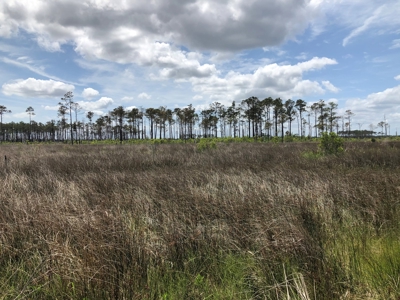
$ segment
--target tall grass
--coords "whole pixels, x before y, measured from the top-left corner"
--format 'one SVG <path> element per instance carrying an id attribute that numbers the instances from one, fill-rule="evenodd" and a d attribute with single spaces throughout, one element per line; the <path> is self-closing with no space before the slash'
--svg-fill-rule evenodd
<path id="1" fill-rule="evenodd" d="M 399 238 L 400 145 L 395 142 L 385 143 L 349 143 L 345 145 L 345 152 L 338 156 L 312 156 L 303 154 L 318 150 L 316 144 L 217 143 L 214 147 L 199 147 L 195 144 L 117 145 L 4 145 L 0 148 L 0 157 L 7 155 L 8 163 L 0 172 L 2 191 L 0 195 L 0 299 L 272 299 L 398 299 L 400 295 L 400 242 Z"/>

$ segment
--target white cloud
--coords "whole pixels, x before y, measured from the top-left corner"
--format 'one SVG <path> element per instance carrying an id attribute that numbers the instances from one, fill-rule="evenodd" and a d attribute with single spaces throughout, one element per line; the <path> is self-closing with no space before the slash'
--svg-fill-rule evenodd
<path id="1" fill-rule="evenodd" d="M 56 0 L 52 1 L 32 0 L 15 0 L 0 2 L 0 36 L 10 36 L 23 30 L 32 36 L 42 48 L 48 51 L 63 51 L 64 45 L 73 45 L 76 52 L 89 61 L 100 62 L 116 62 L 122 64 L 134 64 L 155 68 L 153 79 L 173 79 L 181 81 L 218 77 L 220 73 L 215 65 L 210 63 L 228 59 L 240 51 L 259 47 L 267 50 L 276 49 L 278 56 L 286 53 L 278 47 L 288 40 L 293 40 L 309 26 L 316 36 L 323 31 L 331 15 L 351 31 L 342 43 L 346 46 L 352 39 L 375 26 L 386 26 L 392 28 L 400 23 L 397 17 L 400 10 L 400 4 L 382 5 L 382 1 L 372 2 L 357 0 L 350 1 L 334 0 L 287 0 L 283 1 L 269 0 L 236 0 L 232 1 L 198 0 L 183 1 L 171 0 L 143 2 L 139 1 L 85 0 Z M 57 81 L 41 69 L 21 61 L 8 61 L 20 66 Z M 296 57 L 303 60 L 307 58 L 305 52 Z M 208 53 L 205 59 L 199 52 Z"/>
<path id="2" fill-rule="evenodd" d="M 396 80 L 400 80 L 400 75 L 398 75 L 393 78 Z"/>
<path id="3" fill-rule="evenodd" d="M 92 88 L 85 88 L 82 93 L 82 96 L 85 98 L 90 99 L 100 94 L 99 93 L 97 90 L 96 90 Z"/>
<path id="4" fill-rule="evenodd" d="M 94 115 L 98 116 L 102 116 L 106 114 L 102 111 L 100 110 L 93 110 L 92 113 L 93 111 Z"/>
<path id="5" fill-rule="evenodd" d="M 333 85 L 330 81 L 322 81 L 323 86 L 328 90 L 334 93 L 338 93 L 339 91 L 339 89 Z"/>
<path id="6" fill-rule="evenodd" d="M 400 84 L 398 86 L 384 90 L 385 91 L 369 94 L 365 99 L 359 98 L 351 99 L 346 102 L 346 109 L 351 109 L 355 114 L 360 122 L 371 123 L 376 124 L 382 120 L 384 115 L 392 117 L 400 112 L 400 103 L 399 99 L 400 91 Z"/>
<path id="7" fill-rule="evenodd" d="M 181 50 L 181 44 L 195 51 L 208 51 L 216 57 L 227 55 L 247 49 L 262 47 L 266 49 L 279 46 L 287 40 L 293 39 L 310 25 L 314 35 L 321 33 L 332 16 L 351 31 L 343 41 L 344 46 L 352 39 L 375 26 L 395 28 L 400 24 L 398 16 L 400 4 L 396 2 L 388 4 L 383 1 L 303 0 L 287 0 L 283 1 L 269 0 L 251 0 L 220 1 L 210 0 L 184 1 L 170 0 L 145 2 L 139 1 L 85 0 L 55 0 L 51 1 L 31 0 L 15 0 L 0 2 L 0 36 L 8 37 L 23 30 L 34 36 L 39 45 L 49 51 L 62 51 L 65 44 L 74 45 L 76 52 L 89 59 L 100 59 L 122 63 L 133 63 L 158 66 L 166 77 L 175 76 L 182 78 L 193 76 L 212 76 L 214 71 L 213 65 L 201 64 L 201 58 L 193 56 L 199 53 Z"/>
<path id="8" fill-rule="evenodd" d="M 303 62 L 297 64 L 296 66 L 300 67 L 301 70 L 305 72 L 307 71 L 311 71 L 321 69 L 328 65 L 333 65 L 337 64 L 336 60 L 324 57 L 320 58 L 319 57 L 315 57 L 310 60 Z"/>
<path id="9" fill-rule="evenodd" d="M 41 97 L 43 98 L 50 97 L 52 98 L 57 97 L 61 98 L 66 92 L 74 90 L 74 85 L 66 84 L 62 82 L 51 80 L 40 80 L 32 78 L 29 78 L 25 80 L 19 79 L 14 81 L 14 82 L 3 84 L 2 88 L 2 92 L 6 95 L 16 95 L 26 97 L 32 97 L 30 98 Z"/>
<path id="10" fill-rule="evenodd" d="M 256 47 L 271 47 L 278 46 L 305 30 L 309 22 L 316 14 L 317 7 L 308 0 L 299 1 L 295 0 L 278 1 L 272 0 L 254 0 L 250 2 L 246 0 L 225 1 L 205 0 L 179 2 L 171 0 L 144 2 L 140 1 L 83 0 L 56 0 L 52 1 L 30 0 L 28 4 L 25 0 L 15 0 L 0 2 L 0 36 L 9 36 L 22 30 L 33 36 L 41 47 L 48 51 L 62 51 L 65 44 L 75 45 L 75 51 L 88 60 L 103 60 L 125 64 L 132 63 L 144 66 L 153 66 L 159 69 L 161 78 L 185 80 L 195 77 L 210 77 L 218 73 L 215 65 L 202 62 L 203 58 L 198 51 L 207 51 L 214 54 L 214 58 L 228 56 L 232 53 Z M 182 50 L 181 45 L 193 50 Z"/>
<path id="11" fill-rule="evenodd" d="M 199 100 L 203 99 L 203 96 L 199 95 L 195 95 L 192 99 L 195 100 Z"/>
<path id="12" fill-rule="evenodd" d="M 110 105 L 114 103 L 114 101 L 112 98 L 106 97 L 101 97 L 99 100 L 95 101 L 78 101 L 78 103 L 82 108 L 83 110 L 88 111 L 100 111 L 103 109 L 105 109 Z"/>
<path id="13" fill-rule="evenodd" d="M 60 106 L 44 106 L 45 111 L 46 110 L 53 111 L 58 111 L 59 107 Z"/>
<path id="14" fill-rule="evenodd" d="M 130 111 L 135 108 L 138 108 L 135 106 L 130 106 L 125 108 L 126 111 Z"/>
<path id="15" fill-rule="evenodd" d="M 319 82 L 307 80 L 303 79 L 303 73 L 324 68 L 325 66 L 337 64 L 335 60 L 323 57 L 323 58 L 314 57 L 313 59 L 293 65 L 287 65 L 269 64 L 263 67 L 258 68 L 254 73 L 243 74 L 231 71 L 223 78 L 215 76 L 208 78 L 196 78 L 191 81 L 195 92 L 208 96 L 213 100 L 223 102 L 234 100 L 241 100 L 249 96 L 266 97 L 268 96 L 285 98 L 300 97 L 315 94 L 323 94 L 325 91 Z M 336 87 L 328 85 L 329 81 L 325 81 L 324 87 L 334 88 Z"/>
<path id="16" fill-rule="evenodd" d="M 285 51 L 278 47 L 264 47 L 262 48 L 264 52 L 272 52 L 276 53 L 277 56 L 282 56 L 286 54 L 286 51 Z"/>
<path id="17" fill-rule="evenodd" d="M 61 41 L 54 41 L 45 34 L 44 34 L 36 37 L 36 42 L 37 40 L 38 45 L 44 49 L 49 52 L 57 52 L 61 51 L 61 45 L 67 42 L 65 41 L 67 40 Z"/>
<path id="18" fill-rule="evenodd" d="M 342 44 L 345 46 L 348 44 L 351 39 L 359 35 L 363 32 L 365 31 L 378 19 L 379 13 L 381 10 L 381 8 L 378 9 L 378 10 L 374 12 L 373 16 L 372 16 L 365 20 L 363 24 L 360 26 L 356 28 L 346 37 L 344 39 Z"/>
<path id="19" fill-rule="evenodd" d="M 400 2 L 386 3 L 382 5 L 383 1 L 373 1 L 369 2 L 356 0 L 353 4 L 351 0 L 344 5 L 340 5 L 342 10 L 343 20 L 353 28 L 349 35 L 346 36 L 343 40 L 343 46 L 347 46 L 350 41 L 356 37 L 372 29 L 379 28 L 381 29 L 381 33 L 394 28 L 395 30 L 400 24 L 400 19 L 397 17 L 400 12 Z M 349 9 L 345 9 L 347 5 Z"/>
<path id="20" fill-rule="evenodd" d="M 350 109 L 355 114 L 353 119 L 360 123 L 367 125 L 372 124 L 376 126 L 377 124 L 385 119 L 391 125 L 398 126 L 398 117 L 400 109 L 400 103 L 399 99 L 400 89 L 400 85 L 390 88 L 389 88 L 381 92 L 373 93 L 364 98 L 347 99 L 344 110 Z"/>
<path id="21" fill-rule="evenodd" d="M 10 64 L 18 67 L 27 69 L 32 72 L 41 76 L 57 81 L 62 81 L 71 84 L 73 84 L 78 85 L 75 83 L 71 83 L 61 79 L 55 76 L 53 76 L 49 74 L 45 71 L 44 67 L 40 66 L 36 66 L 32 65 L 33 63 L 28 57 L 24 56 L 25 57 L 20 57 L 16 60 L 14 60 L 7 58 L 4 57 L 0 60 L 7 64 Z"/>
<path id="22" fill-rule="evenodd" d="M 310 27 L 312 34 L 312 38 L 316 37 L 333 25 L 336 31 L 338 24 L 344 29 L 349 31 L 343 40 L 342 45 L 347 46 L 352 41 L 362 34 L 377 35 L 384 33 L 392 33 L 399 29 L 400 23 L 398 16 L 400 12 L 400 1 L 391 1 L 379 0 L 375 1 L 355 0 L 343 1 L 345 0 L 311 0 L 310 5 L 314 6 L 316 13 L 314 18 L 310 18 Z"/>
<path id="23" fill-rule="evenodd" d="M 77 102 L 83 110 L 87 111 L 91 111 L 95 113 L 97 115 L 102 115 L 105 113 L 101 110 L 106 108 L 115 102 L 112 98 L 105 97 L 101 97 L 99 100 L 95 101 L 77 101 Z M 44 106 L 45 111 L 46 110 L 57 111 L 59 108 L 59 106 Z"/>
<path id="24" fill-rule="evenodd" d="M 324 102 L 328 103 L 333 102 L 331 103 L 339 104 L 339 100 L 335 98 L 331 98 L 326 101 Z"/>
<path id="25" fill-rule="evenodd" d="M 201 57 L 198 53 L 183 51 L 168 43 L 162 42 L 153 42 L 145 40 L 137 44 L 133 44 L 129 46 L 126 53 L 116 50 L 110 50 L 110 53 L 104 52 L 97 44 L 89 45 L 83 48 L 77 47 L 78 52 L 87 58 L 97 58 L 114 61 L 122 64 L 131 63 L 135 63 L 142 66 L 155 67 L 159 68 L 161 78 L 188 79 L 192 77 L 206 77 L 216 73 L 216 69 L 215 65 L 205 64 L 201 64 L 198 59 Z M 121 40 L 117 44 L 122 44 L 126 42 Z"/>
<path id="26" fill-rule="evenodd" d="M 18 119 L 29 119 L 29 117 L 27 113 L 26 112 L 22 112 L 20 113 L 16 113 L 11 116 Z M 33 119 L 33 116 L 32 117 Z"/>
<path id="27" fill-rule="evenodd" d="M 121 99 L 123 102 L 129 102 L 133 101 L 134 98 L 132 97 L 126 96 Z"/>
<path id="28" fill-rule="evenodd" d="M 395 49 L 400 48 L 400 39 L 396 39 L 392 41 L 392 47 L 391 45 L 390 49 Z"/>
<path id="29" fill-rule="evenodd" d="M 149 95 L 146 93 L 142 93 L 138 95 L 138 98 L 141 99 L 147 99 L 147 100 L 151 99 L 151 95 Z"/>
<path id="30" fill-rule="evenodd" d="M 296 0 L 279 1 L 271 0 L 254 0 L 250 3 L 246 0 L 224 1 L 215 1 L 205 0 L 181 2 L 170 0 L 147 2 L 138 1 L 84 0 L 80 1 L 66 0 L 45 1 L 35 0 L 30 0 L 28 5 L 25 0 L 15 0 L 10 2 L 5 2 L 0 5 L 0 14 L 3 36 L 7 36 L 21 28 L 37 36 L 37 41 L 41 46 L 50 51 L 59 51 L 62 45 L 73 40 L 79 49 L 97 45 L 101 51 L 109 54 L 113 51 L 128 53 L 132 45 L 149 37 L 154 40 L 166 40 L 159 37 L 168 37 L 179 43 L 186 44 L 194 48 L 227 51 L 235 51 L 254 47 L 271 46 L 277 45 L 301 32 L 306 28 L 310 18 L 315 14 L 316 6 L 311 4 L 309 0 L 300 1 Z M 122 45 L 121 40 L 126 40 L 128 44 Z"/>
<path id="31" fill-rule="evenodd" d="M 294 57 L 298 60 L 303 60 L 307 59 L 308 56 L 306 52 L 304 52 L 300 53 L 298 56 Z"/>

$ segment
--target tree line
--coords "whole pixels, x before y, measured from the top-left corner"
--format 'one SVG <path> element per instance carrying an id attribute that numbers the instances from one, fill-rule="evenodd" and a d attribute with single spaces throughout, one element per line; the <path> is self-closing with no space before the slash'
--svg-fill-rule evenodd
<path id="1" fill-rule="evenodd" d="M 91 111 L 85 112 L 85 118 L 78 120 L 83 110 L 75 100 L 72 92 L 67 92 L 58 104 L 57 118 L 45 123 L 36 122 L 32 119 L 35 115 L 34 109 L 30 106 L 25 110 L 29 117 L 29 123 L 21 122 L 17 123 L 13 122 L 3 124 L 3 115 L 12 112 L 0 104 L 0 125 L 1 141 L 69 141 L 73 144 L 85 140 L 99 140 L 112 139 L 121 141 L 131 139 L 186 139 L 216 137 L 228 137 L 279 138 L 283 141 L 285 136 L 297 136 L 301 138 L 319 137 L 323 132 L 334 132 L 342 136 L 370 136 L 375 134 L 374 129 L 381 127 L 381 134 L 387 134 L 389 124 L 385 121 L 380 122 L 377 126 L 369 125 L 369 130 L 361 130 L 362 124 L 358 123 L 360 129 L 354 130 L 353 118 L 355 113 L 347 109 L 343 116 L 338 114 L 338 104 L 321 100 L 310 105 L 302 99 L 284 101 L 280 98 L 274 99 L 270 97 L 261 100 L 256 97 L 250 97 L 238 103 L 233 100 L 230 106 L 225 106 L 218 102 L 214 102 L 204 109 L 196 110 L 191 104 L 183 108 L 170 109 L 164 106 L 156 108 L 140 108 L 126 109 L 121 105 L 94 120 L 95 113 Z"/>

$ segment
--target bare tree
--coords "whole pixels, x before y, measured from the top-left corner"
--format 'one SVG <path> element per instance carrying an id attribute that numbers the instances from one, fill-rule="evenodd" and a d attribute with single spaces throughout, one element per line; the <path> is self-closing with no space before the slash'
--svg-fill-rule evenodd
<path id="1" fill-rule="evenodd" d="M 26 112 L 29 116 L 29 140 L 31 140 L 32 124 L 32 116 L 34 116 L 35 115 L 34 110 L 32 106 L 29 106 L 26 110 Z"/>
<path id="2" fill-rule="evenodd" d="M 73 94 L 73 92 L 69 91 L 60 99 L 64 102 L 59 102 L 60 107 L 59 112 L 64 106 L 66 111 L 68 110 L 69 111 L 70 119 L 70 134 L 71 144 L 73 144 L 73 132 L 72 115 L 72 111 L 74 107 Z"/>
<path id="3" fill-rule="evenodd" d="M 10 113 L 11 113 L 11 110 L 8 110 L 5 106 L 1 105 L 0 106 L 0 131 L 2 135 L 2 137 L 1 141 L 4 141 L 4 135 L 2 129 L 2 122 L 3 114 Z"/>
<path id="4" fill-rule="evenodd" d="M 350 110 L 346 110 L 345 113 L 345 118 L 349 121 L 347 122 L 348 124 L 348 135 L 350 135 L 351 131 L 351 119 L 354 115 L 354 113 Z"/>
<path id="5" fill-rule="evenodd" d="M 302 99 L 298 99 L 295 104 L 295 106 L 299 112 L 300 122 L 301 130 L 300 128 L 301 134 L 301 139 L 303 136 L 303 122 L 302 113 L 306 111 L 306 107 L 307 103 L 303 100 Z"/>
<path id="6" fill-rule="evenodd" d="M 79 111 L 82 109 L 79 103 L 75 102 L 73 103 L 72 104 L 72 108 L 75 113 L 75 121 L 73 125 L 73 127 L 75 134 L 75 139 L 77 143 L 78 137 L 79 136 L 79 143 L 80 141 L 80 131 L 78 130 L 80 126 L 79 126 L 77 118 L 78 116 Z M 79 134 L 78 133 L 79 131 Z"/>
<path id="7" fill-rule="evenodd" d="M 90 134 L 90 138 L 92 138 L 92 121 L 94 114 L 94 112 L 90 111 L 88 111 L 86 115 L 87 119 L 88 117 L 89 123 L 89 129 L 87 133 L 88 137 Z"/>
<path id="8" fill-rule="evenodd" d="M 120 142 L 122 145 L 123 137 L 123 119 L 125 118 L 126 114 L 126 112 L 122 106 L 118 106 L 120 107 L 115 108 L 111 113 L 112 116 L 117 118 L 118 125 L 119 131 L 119 136 Z"/>

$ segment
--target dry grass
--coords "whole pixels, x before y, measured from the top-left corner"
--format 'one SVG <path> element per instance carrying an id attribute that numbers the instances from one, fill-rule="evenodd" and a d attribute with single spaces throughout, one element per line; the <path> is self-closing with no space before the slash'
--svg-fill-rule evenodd
<path id="1" fill-rule="evenodd" d="M 0 176 L 2 191 L 0 195 L 0 299 L 52 299 L 57 298 L 96 299 L 315 299 L 397 298 L 400 294 L 399 282 L 394 277 L 389 290 L 383 283 L 393 275 L 383 277 L 381 286 L 372 286 L 367 276 L 382 267 L 381 255 L 368 251 L 377 261 L 366 263 L 357 251 L 370 249 L 367 239 L 371 238 L 376 245 L 381 239 L 399 231 L 400 147 L 394 143 L 347 144 L 343 156 L 311 158 L 303 154 L 316 149 L 316 144 L 219 144 L 217 148 L 199 152 L 193 144 L 161 144 L 154 150 L 151 145 L 20 145 L 3 145 L 0 149 L 0 157 L 8 156 L 7 168 L 3 167 Z M 367 266 L 378 265 L 369 274 Z M 354 259 L 361 265 L 357 268 L 353 266 Z"/>

